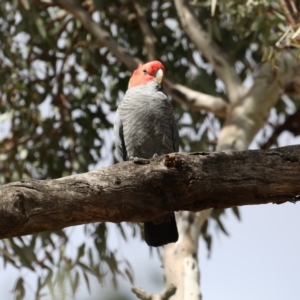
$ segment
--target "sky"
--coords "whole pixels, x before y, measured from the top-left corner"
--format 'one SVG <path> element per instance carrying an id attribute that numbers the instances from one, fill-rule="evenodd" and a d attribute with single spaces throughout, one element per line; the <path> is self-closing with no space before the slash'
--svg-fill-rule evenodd
<path id="1" fill-rule="evenodd" d="M 289 204 L 275 205 L 271 204 L 258 206 L 241 207 L 242 221 L 238 223 L 231 215 L 226 223 L 230 237 L 221 237 L 216 241 L 211 258 L 207 260 L 204 253 L 200 254 L 201 259 L 200 264 L 202 271 L 202 287 L 204 299 L 227 299 L 236 300 L 241 299 L 245 300 L 252 299 L 260 300 L 266 299 L 279 300 L 286 299 L 293 300 L 300 299 L 300 238 L 298 234 L 300 209 L 298 204 Z"/>

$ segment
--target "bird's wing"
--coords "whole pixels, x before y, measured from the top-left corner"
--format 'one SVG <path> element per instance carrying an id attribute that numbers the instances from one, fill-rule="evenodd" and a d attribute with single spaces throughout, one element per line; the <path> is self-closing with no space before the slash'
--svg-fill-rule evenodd
<path id="1" fill-rule="evenodd" d="M 123 125 L 119 114 L 117 109 L 116 113 L 114 127 L 114 132 L 116 151 L 116 156 L 119 162 L 120 161 L 126 161 L 127 155 L 127 153 L 124 139 L 123 132 Z"/>

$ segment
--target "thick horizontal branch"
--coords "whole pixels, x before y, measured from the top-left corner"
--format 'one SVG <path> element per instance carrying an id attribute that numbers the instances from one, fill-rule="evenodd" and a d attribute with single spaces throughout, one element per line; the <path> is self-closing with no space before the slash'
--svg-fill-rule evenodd
<path id="1" fill-rule="evenodd" d="M 181 210 L 198 211 L 210 208 L 225 208 L 243 205 L 272 203 L 282 203 L 288 201 L 298 201 L 300 197 L 300 146 L 290 146 L 276 149 L 223 153 L 225 152 L 205 153 L 179 153 L 163 156 L 149 160 L 139 160 L 126 162 L 87 173 L 65 177 L 60 179 L 39 181 L 35 180 L 18 182 L 7 184 L 0 187 L 0 238 L 24 235 L 47 230 L 54 230 L 69 226 L 101 221 L 117 222 L 128 221 L 135 222 L 151 220 L 167 212 Z"/>

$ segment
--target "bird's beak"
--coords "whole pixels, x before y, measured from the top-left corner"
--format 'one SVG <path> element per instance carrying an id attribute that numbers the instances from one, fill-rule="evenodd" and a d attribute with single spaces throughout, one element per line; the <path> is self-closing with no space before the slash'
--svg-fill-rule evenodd
<path id="1" fill-rule="evenodd" d="M 155 75 L 156 79 L 159 84 L 162 84 L 164 73 L 162 69 L 158 69 Z"/>

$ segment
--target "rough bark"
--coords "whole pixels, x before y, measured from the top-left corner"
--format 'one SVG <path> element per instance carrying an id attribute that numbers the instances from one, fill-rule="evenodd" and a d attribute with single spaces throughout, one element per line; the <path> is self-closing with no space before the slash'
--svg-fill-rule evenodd
<path id="1" fill-rule="evenodd" d="M 212 153 L 201 152 L 188 154 L 180 153 L 163 156 L 150 160 L 138 159 L 134 161 L 126 162 L 87 173 L 70 176 L 54 180 L 18 182 L 0 186 L 0 238 L 24 235 L 47 230 L 53 230 L 69 226 L 87 223 L 104 221 L 115 222 L 129 221 L 134 222 L 147 221 L 171 211 L 186 210 L 195 212 L 210 208 L 225 208 L 242 205 L 272 203 L 282 203 L 288 201 L 298 201 L 300 193 L 300 146 L 292 146 L 275 149 L 225 153 L 220 152 Z"/>

